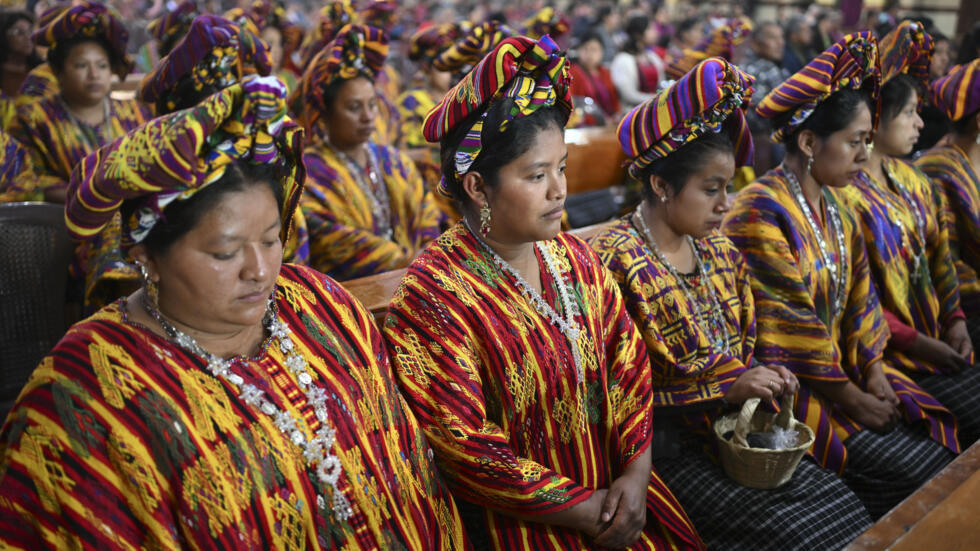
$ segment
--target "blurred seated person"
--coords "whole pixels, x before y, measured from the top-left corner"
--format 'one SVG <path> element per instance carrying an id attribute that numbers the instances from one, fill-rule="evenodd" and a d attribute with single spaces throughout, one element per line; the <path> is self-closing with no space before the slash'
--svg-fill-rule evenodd
<path id="1" fill-rule="evenodd" d="M 749 53 L 741 66 L 744 71 L 755 78 L 753 97 L 757 98 L 756 103 L 792 75 L 781 64 L 785 46 L 782 29 L 775 22 L 765 21 L 758 24 L 751 37 Z M 758 116 L 754 109 L 750 109 L 746 114 L 747 121 L 752 132 L 755 149 L 754 167 L 758 175 L 762 174 L 780 163 L 784 154 L 784 147 L 769 140 L 772 124 Z"/>
<path id="2" fill-rule="evenodd" d="M 784 28 L 785 46 L 782 58 L 782 66 L 791 74 L 796 72 L 803 68 L 815 55 L 811 48 L 811 44 L 813 40 L 813 30 L 807 17 L 800 15 L 795 15 L 788 20 Z"/>
<path id="3" fill-rule="evenodd" d="M 619 98 L 609 70 L 601 63 L 604 55 L 602 41 L 598 33 L 590 32 L 581 37 L 575 50 L 575 61 L 570 65 L 571 85 L 571 92 L 576 109 L 582 108 L 584 117 L 581 126 L 602 126 L 613 122 L 620 109 Z"/>
<path id="4" fill-rule="evenodd" d="M 653 50 L 659 38 L 658 28 L 645 16 L 639 15 L 628 19 L 625 29 L 627 40 L 622 51 L 615 56 L 610 67 L 613 82 L 618 93 L 621 105 L 625 109 L 629 109 L 651 98 L 658 89 L 661 81 L 666 78 L 666 65 L 661 54 Z"/>

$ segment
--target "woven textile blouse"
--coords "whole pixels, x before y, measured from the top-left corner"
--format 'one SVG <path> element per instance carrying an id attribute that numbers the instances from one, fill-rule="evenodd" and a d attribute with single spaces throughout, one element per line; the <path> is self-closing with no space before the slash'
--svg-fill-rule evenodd
<path id="1" fill-rule="evenodd" d="M 36 179 L 30 157 L 29 152 L 13 139 L 4 131 L 0 128 L 0 203 L 26 201 L 33 199 L 33 187 Z"/>
<path id="2" fill-rule="evenodd" d="M 274 293 L 278 317 L 292 329 L 292 340 L 311 367 L 314 383 L 328 392 L 327 407 L 337 440 L 332 449 L 344 468 L 338 484 L 354 510 L 347 521 L 338 521 L 329 508 L 330 489 L 306 465 L 301 449 L 280 432 L 272 418 L 239 398 L 240 389 L 211 375 L 204 360 L 126 318 L 124 302 L 118 301 L 73 327 L 35 371 L 0 433 L 0 547 L 78 549 L 239 549 L 436 550 L 467 549 L 456 507 L 439 478 L 421 430 L 397 391 L 382 340 L 368 313 L 334 281 L 307 268 L 284 264 Z M 307 441 L 320 426 L 278 345 L 267 342 L 255 358 L 233 360 L 231 371 L 262 390 L 277 407 L 297 419 Z M 319 510 L 317 496 L 325 496 L 327 507 Z"/>
<path id="3" fill-rule="evenodd" d="M 944 331 L 955 318 L 960 317 L 958 281 L 950 256 L 947 232 L 937 218 L 937 199 L 934 195 L 932 183 L 921 172 L 902 160 L 886 157 L 883 162 L 889 182 L 879 182 L 862 170 L 856 183 L 841 190 L 840 196 L 853 214 L 859 218 L 867 249 L 870 274 L 882 307 L 887 312 L 893 340 L 912 330 L 940 340 Z M 912 358 L 892 341 L 884 352 L 885 362 L 904 371 L 932 374 L 941 372 L 935 365 Z M 920 235 L 913 207 L 924 226 L 924 235 Z M 927 259 L 916 268 L 916 258 L 923 250 Z"/>
<path id="4" fill-rule="evenodd" d="M 309 233 L 311 266 L 341 281 L 405 267 L 422 247 L 438 236 L 440 216 L 412 161 L 394 148 L 367 142 L 367 146 L 377 159 L 380 179 L 390 198 L 390 222 L 393 232 L 391 241 L 380 235 L 382 224 L 375 216 L 371 197 L 359 186 L 350 166 L 320 140 L 306 147 L 303 158 L 308 173 L 301 202 Z M 370 182 L 365 173 L 364 180 Z"/>
<path id="5" fill-rule="evenodd" d="M 690 405 L 721 399 L 734 381 L 750 365 L 755 341 L 755 311 L 748 270 L 740 254 L 726 237 L 719 235 L 710 236 L 696 241 L 697 253 L 708 274 L 707 282 L 713 289 L 721 305 L 729 338 L 727 352 L 719 351 L 712 344 L 716 336 L 711 334 L 710 293 L 698 274 L 681 274 L 692 289 L 697 304 L 692 304 L 669 270 L 656 257 L 627 217 L 593 239 L 592 246 L 620 286 L 628 311 L 644 339 L 651 359 L 654 408 Z M 687 430 L 708 437 L 713 421 L 723 410 L 719 400 L 717 407 L 685 415 L 683 422 Z"/>
<path id="6" fill-rule="evenodd" d="M 796 416 L 814 430 L 816 438 L 810 451 L 822 466 L 840 472 L 846 465 L 846 452 L 843 441 L 863 428 L 838 407 L 811 391 L 806 381 L 843 382 L 849 380 L 866 390 L 865 370 L 873 363 L 882 359 L 889 333 L 870 275 L 863 236 L 854 220 L 842 205 L 837 191 L 825 187 L 823 210 L 815 210 L 822 228 L 828 228 L 827 203 L 837 205 L 841 215 L 847 269 L 843 270 L 844 305 L 836 319 L 832 319 L 833 278 L 821 255 L 818 239 L 792 192 L 783 171 L 778 167 L 741 191 L 725 222 L 723 231 L 741 251 L 751 272 L 757 319 L 756 360 L 766 364 L 781 364 L 795 373 L 803 382 L 796 403 Z M 932 438 L 955 452 L 959 451 L 952 414 L 902 372 L 884 362 L 883 370 L 901 402 L 901 409 L 906 422 L 926 420 Z M 827 247 L 836 265 L 841 266 L 835 231 L 825 229 Z"/>
<path id="7" fill-rule="evenodd" d="M 575 320 L 584 328 L 579 348 L 583 357 L 584 383 L 578 384 L 570 344 L 560 329 L 537 312 L 522 295 L 513 277 L 499 269 L 461 222 L 439 237 L 411 264 L 390 305 L 383 329 L 403 392 L 433 447 L 440 467 L 457 497 L 477 505 L 493 549 L 594 549 L 579 531 L 517 519 L 505 513 L 530 517 L 563 511 L 586 500 L 594 489 L 605 488 L 651 444 L 652 388 L 646 349 L 625 308 L 617 286 L 591 249 L 578 239 L 565 234 L 545 243 L 565 281 L 571 281 L 581 316 Z M 648 523 L 641 538 L 631 549 L 688 549 L 700 544 L 691 523 L 657 474 L 652 475 L 648 490 Z M 539 256 L 544 300 L 564 315 L 555 281 Z"/>
<path id="8" fill-rule="evenodd" d="M 980 314 L 980 230 L 980 178 L 968 158 L 958 146 L 952 144 L 936 147 L 926 152 L 916 160 L 916 165 L 932 180 L 942 202 L 940 217 L 948 232 L 950 253 L 959 279 L 959 290 L 962 309 L 972 318 Z"/>

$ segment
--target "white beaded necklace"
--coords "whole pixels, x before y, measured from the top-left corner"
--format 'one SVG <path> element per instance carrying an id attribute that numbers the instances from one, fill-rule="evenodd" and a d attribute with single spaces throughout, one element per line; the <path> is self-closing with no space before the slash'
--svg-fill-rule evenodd
<path id="1" fill-rule="evenodd" d="M 468 219 L 463 217 L 465 226 L 485 252 L 489 255 L 498 267 L 511 275 L 515 280 L 522 295 L 534 308 L 541 315 L 559 328 L 569 342 L 571 348 L 576 371 L 577 382 L 580 386 L 584 381 L 584 373 L 582 365 L 582 358 L 579 346 L 579 340 L 582 335 L 582 328 L 574 319 L 580 313 L 577 305 L 572 301 L 571 296 L 574 292 L 565 281 L 557 267 L 556 261 L 546 246 L 543 242 L 535 242 L 534 245 L 545 261 L 549 274 L 556 284 L 565 313 L 564 319 L 534 290 L 515 268 L 502 258 L 471 228 Z"/>
<path id="2" fill-rule="evenodd" d="M 686 235 L 687 241 L 691 249 L 696 262 L 700 280 L 700 285 L 707 288 L 709 292 L 710 308 L 710 319 L 715 331 L 708 331 L 712 336 L 712 345 L 714 350 L 727 353 L 730 348 L 730 336 L 721 305 L 721 302 L 709 278 L 694 241 L 690 235 Z M 641 210 L 643 202 L 634 211 L 633 219 L 645 237 L 645 241 L 653 255 L 665 266 L 676 281 L 685 295 L 692 309 L 700 306 L 701 302 L 695 299 L 692 289 L 686 280 L 675 267 L 661 252 L 642 214 Z M 695 314 L 695 322 L 699 316 Z"/>
<path id="3" fill-rule="evenodd" d="M 391 222 L 391 213 L 390 198 L 386 186 L 379 180 L 377 159 L 371 148 L 366 143 L 364 147 L 368 158 L 368 174 L 369 182 L 364 181 L 364 171 L 357 162 L 336 147 L 330 146 L 333 151 L 344 161 L 358 186 L 371 202 L 373 214 L 379 225 L 379 235 L 387 240 L 391 240 L 393 236 L 393 230 Z"/>
<path id="4" fill-rule="evenodd" d="M 193 338 L 171 324 L 144 294 L 143 303 L 145 309 L 163 328 L 169 339 L 189 352 L 206 360 L 208 369 L 212 375 L 241 390 L 240 399 L 273 419 L 277 428 L 303 451 L 303 456 L 309 467 L 315 471 L 320 482 L 329 485 L 332 490 L 332 512 L 340 522 L 346 521 L 352 514 L 352 507 L 337 485 L 343 469 L 340 461 L 332 452 L 336 432 L 329 425 L 329 418 L 326 407 L 327 391 L 313 384 L 313 380 L 307 369 L 307 361 L 298 352 L 290 336 L 291 330 L 276 317 L 270 300 L 263 322 L 272 337 L 276 339 L 285 358 L 285 365 L 294 375 L 321 424 L 313 439 L 308 442 L 291 414 L 277 408 L 265 395 L 264 391 L 251 384 L 244 384 L 243 378 L 231 371 L 231 362 L 208 352 Z M 317 495 L 317 504 L 322 510 L 327 506 L 323 496 Z"/>
<path id="5" fill-rule="evenodd" d="M 825 201 L 829 222 L 828 226 L 832 226 L 837 241 L 840 265 L 834 262 L 823 234 L 804 194 L 796 175 L 783 164 L 779 166 L 787 178 L 792 192 L 818 242 L 821 255 L 825 265 L 831 274 L 831 281 L 833 288 L 831 310 L 831 321 L 835 321 L 843 310 L 845 299 L 844 278 L 847 270 L 846 247 L 841 216 L 834 203 L 825 196 Z M 825 189 L 821 186 L 821 193 L 825 193 Z"/>

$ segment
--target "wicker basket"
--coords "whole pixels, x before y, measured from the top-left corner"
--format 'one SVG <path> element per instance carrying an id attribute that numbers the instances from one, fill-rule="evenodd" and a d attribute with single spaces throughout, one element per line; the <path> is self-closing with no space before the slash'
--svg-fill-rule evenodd
<path id="1" fill-rule="evenodd" d="M 720 450 L 722 466 L 728 476 L 743 486 L 764 489 L 776 488 L 789 480 L 802 457 L 814 441 L 814 433 L 808 426 L 793 417 L 794 395 L 783 396 L 780 411 L 777 415 L 756 410 L 761 400 L 755 397 L 745 401 L 740 412 L 721 417 L 714 423 L 714 431 Z M 746 437 L 749 432 L 767 432 L 774 423 L 785 429 L 792 428 L 798 431 L 799 435 L 796 447 L 777 450 L 748 447 Z M 731 438 L 723 437 L 729 431 L 735 431 Z"/>

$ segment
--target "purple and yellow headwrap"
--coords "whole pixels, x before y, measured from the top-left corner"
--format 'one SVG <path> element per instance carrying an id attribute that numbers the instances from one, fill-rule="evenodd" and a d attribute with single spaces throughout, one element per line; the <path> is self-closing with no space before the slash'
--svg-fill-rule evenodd
<path id="1" fill-rule="evenodd" d="M 397 7 L 396 3 L 390 0 L 375 0 L 367 3 L 360 11 L 358 22 L 363 25 L 386 29 L 392 24 Z"/>
<path id="2" fill-rule="evenodd" d="M 751 101 L 753 77 L 722 58 L 714 57 L 701 62 L 685 75 L 630 111 L 619 124 L 617 132 L 622 149 L 631 160 L 627 171 L 636 179 L 641 171 L 657 159 L 665 157 L 687 144 L 708 133 L 725 132 L 733 142 L 736 166 L 745 166 L 753 161 L 753 141 L 743 113 Z"/>
<path id="3" fill-rule="evenodd" d="M 925 30 L 921 23 L 908 20 L 904 20 L 894 29 L 878 41 L 878 46 L 882 84 L 894 77 L 903 73 L 907 74 L 924 87 L 928 86 L 930 77 L 929 68 L 933 51 L 933 39 Z"/>
<path id="4" fill-rule="evenodd" d="M 185 34 L 190 27 L 194 18 L 200 14 L 195 3 L 191 1 L 184 1 L 176 7 L 176 9 L 150 22 L 147 29 L 151 35 L 158 43 L 162 54 L 166 55 L 178 39 Z"/>
<path id="5" fill-rule="evenodd" d="M 272 27 L 278 29 L 282 36 L 282 46 L 284 59 L 299 48 L 303 38 L 303 30 L 297 25 L 289 21 L 285 8 L 281 3 L 268 0 L 255 0 L 249 9 L 250 19 L 256 23 L 260 32 L 267 27 Z"/>
<path id="6" fill-rule="evenodd" d="M 388 35 L 380 29 L 358 25 L 347 25 L 337 35 L 327 48 L 316 55 L 304 74 L 297 92 L 303 101 L 303 122 L 308 131 L 315 130 L 317 122 L 327 110 L 323 95 L 326 88 L 336 80 L 348 80 L 363 75 L 374 81 L 381 70 L 388 53 Z"/>
<path id="7" fill-rule="evenodd" d="M 714 29 L 709 36 L 704 39 L 693 49 L 685 49 L 681 56 L 670 61 L 666 70 L 669 79 L 678 79 L 689 71 L 700 62 L 710 57 L 720 57 L 731 62 L 734 53 L 734 49 L 746 39 L 753 30 L 751 22 L 738 19 L 734 19 Z"/>
<path id="8" fill-rule="evenodd" d="M 770 120 L 788 112 L 794 113 L 787 124 L 773 131 L 771 138 L 774 143 L 780 143 L 807 119 L 821 102 L 840 89 L 868 89 L 876 106 L 879 99 L 880 73 L 876 40 L 868 30 L 847 35 L 765 96 L 756 108 L 757 115 Z M 873 122 L 876 126 L 878 109 L 872 110 Z"/>
<path id="9" fill-rule="evenodd" d="M 458 176 L 466 174 L 481 151 L 484 119 L 491 104 L 507 97 L 515 103 L 499 127 L 504 131 L 509 121 L 530 115 L 542 107 L 559 105 L 566 121 L 572 109 L 569 74 L 565 56 L 551 38 L 546 35 L 537 41 L 524 37 L 507 38 L 496 47 L 461 81 L 452 89 L 428 115 L 423 123 L 423 135 L 428 142 L 438 142 L 472 113 L 483 112 L 483 118 L 478 119 L 469 130 L 455 152 L 455 169 Z M 444 178 L 438 187 L 441 194 L 451 196 Z"/>
<path id="10" fill-rule="evenodd" d="M 432 60 L 432 65 L 436 70 L 454 73 L 461 76 L 466 73 L 505 39 L 515 34 L 510 28 L 495 21 L 491 21 L 470 27 L 459 40 Z"/>
<path id="11" fill-rule="evenodd" d="M 166 57 L 143 79 L 138 92 L 138 100 L 152 104 L 162 104 L 167 113 L 172 111 L 187 91 L 177 85 L 186 78 L 195 91 L 199 92 L 207 87 L 222 89 L 242 80 L 247 75 L 255 72 L 264 76 L 271 72 L 271 62 L 265 45 L 257 36 L 226 19 L 215 15 L 201 15 L 194 19 L 188 32 Z"/>
<path id="12" fill-rule="evenodd" d="M 418 31 L 410 37 L 408 57 L 411 61 L 429 63 L 436 57 L 455 43 L 463 33 L 458 24 L 441 24 L 439 25 L 432 25 Z"/>
<path id="13" fill-rule="evenodd" d="M 553 7 L 548 6 L 541 9 L 521 23 L 522 34 L 528 37 L 536 40 L 548 34 L 553 39 L 559 38 L 569 31 L 570 27 L 568 21 L 563 17 L 557 15 Z"/>
<path id="14" fill-rule="evenodd" d="M 139 205 L 130 219 L 122 221 L 122 251 L 142 241 L 162 217 L 164 208 L 174 201 L 187 199 L 222 177 L 230 164 L 242 161 L 257 164 L 280 163 L 289 170 L 283 185 L 285 199 L 281 215 L 283 240 L 287 237 L 292 214 L 298 203 L 305 174 L 301 156 L 303 143 L 302 129 L 286 116 L 285 85 L 275 77 L 253 77 L 210 96 L 196 107 L 156 118 L 87 156 L 72 172 L 65 217 L 69 232 L 76 239 L 83 240 L 93 237 L 110 221 L 121 204 L 127 200 L 139 200 Z"/>
<path id="15" fill-rule="evenodd" d="M 951 121 L 957 121 L 976 112 L 980 107 L 980 59 L 975 59 L 969 63 L 957 65 L 950 69 L 946 75 L 933 81 L 929 87 L 931 103 L 942 110 Z"/>
<path id="16" fill-rule="evenodd" d="M 331 42 L 340 29 L 353 22 L 357 14 L 351 0 L 333 0 L 320 9 L 318 19 L 316 23 L 307 34 L 301 47 L 300 51 L 301 67 L 308 67 L 315 56 Z"/>
<path id="17" fill-rule="evenodd" d="M 103 3 L 83 1 L 59 13 L 49 22 L 33 33 L 32 40 L 36 45 L 49 48 L 56 47 L 58 43 L 80 36 L 104 40 L 110 49 L 113 58 L 116 62 L 113 66 L 113 72 L 122 79 L 133 70 L 134 64 L 127 52 L 128 33 L 118 18 L 111 14 L 108 8 Z"/>

